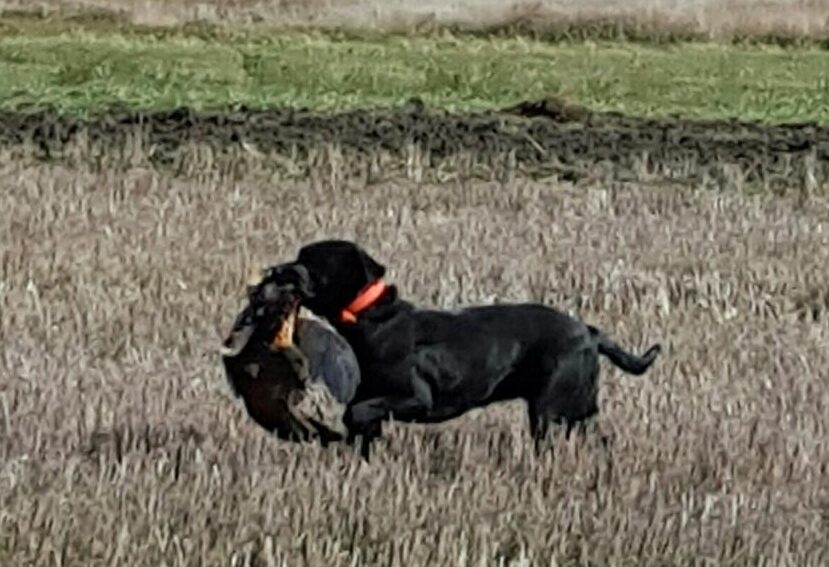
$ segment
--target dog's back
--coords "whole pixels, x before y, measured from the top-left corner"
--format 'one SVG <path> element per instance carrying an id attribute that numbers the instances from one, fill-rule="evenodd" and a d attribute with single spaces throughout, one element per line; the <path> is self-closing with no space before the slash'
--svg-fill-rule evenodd
<path id="1" fill-rule="evenodd" d="M 471 306 L 449 311 L 442 311 L 430 309 L 415 309 L 410 312 L 417 329 L 416 333 L 420 344 L 446 343 L 455 346 L 469 342 L 469 348 L 499 340 L 518 342 L 530 349 L 541 341 L 545 349 L 571 348 L 574 343 L 583 342 L 590 337 L 590 330 L 585 324 L 554 308 L 534 303 L 511 303 L 503 304 Z"/>

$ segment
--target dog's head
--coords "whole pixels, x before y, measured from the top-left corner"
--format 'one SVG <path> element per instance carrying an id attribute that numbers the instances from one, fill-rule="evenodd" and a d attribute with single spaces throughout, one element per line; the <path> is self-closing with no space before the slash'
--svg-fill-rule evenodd
<path id="1" fill-rule="evenodd" d="M 381 283 L 387 268 L 371 257 L 363 248 L 353 242 L 344 240 L 323 240 L 301 247 L 295 264 L 306 269 L 310 282 L 309 294 L 302 303 L 311 311 L 332 321 L 340 322 L 345 310 L 361 297 L 366 298 L 366 291 L 382 293 L 382 288 L 371 288 L 375 284 Z"/>
<path id="2" fill-rule="evenodd" d="M 223 343 L 222 355 L 226 357 L 236 356 L 252 341 L 264 342 L 278 348 L 285 348 L 292 345 L 300 306 L 304 300 L 313 297 L 308 271 L 299 265 L 287 264 L 268 269 L 258 278 L 249 281 L 247 289 L 248 305 L 238 317 L 230 334 Z"/>

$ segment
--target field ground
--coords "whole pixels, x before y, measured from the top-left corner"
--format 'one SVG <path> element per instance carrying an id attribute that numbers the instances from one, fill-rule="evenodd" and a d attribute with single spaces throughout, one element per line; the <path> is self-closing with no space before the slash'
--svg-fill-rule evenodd
<path id="1" fill-rule="evenodd" d="M 527 559 L 533 564 L 715 564 L 822 565 L 829 559 L 829 446 L 826 425 L 829 321 L 825 279 L 829 209 L 824 199 L 805 207 L 793 198 L 620 183 L 589 188 L 526 181 L 432 184 L 403 179 L 369 185 L 338 180 L 334 165 L 325 181 L 274 184 L 202 170 L 200 178 L 172 178 L 139 167 L 117 174 L 41 165 L 24 168 L 7 161 L 0 174 L 2 310 L 2 370 L 0 448 L 0 551 L 10 564 L 118 565 L 120 556 L 141 565 L 252 564 L 469 564 Z M 661 339 L 667 350 L 649 375 L 634 379 L 604 366 L 601 427 L 615 438 L 609 458 L 590 440 L 537 460 L 530 452 L 523 407 L 504 405 L 434 428 L 390 426 L 373 465 L 363 466 L 345 452 L 286 446 L 261 434 L 229 396 L 215 351 L 239 304 L 244 277 L 253 265 L 290 258 L 302 242 L 334 234 L 360 239 L 391 267 L 391 277 L 417 302 L 442 306 L 498 300 L 541 300 L 564 307 L 606 328 L 634 350 Z"/>
<path id="2" fill-rule="evenodd" d="M 73 26 L 14 17 L 0 23 L 0 501 L 0 565 L 657 565 L 824 565 L 829 563 L 828 298 L 825 275 L 829 254 L 829 149 L 827 52 L 817 49 L 678 43 L 661 47 L 619 42 L 546 42 L 517 37 L 461 37 L 440 33 L 407 38 L 295 32 L 272 39 L 257 31 L 149 30 L 82 19 Z M 560 306 L 600 326 L 636 351 L 661 340 L 666 350 L 647 376 L 627 377 L 604 363 L 599 428 L 613 440 L 607 453 L 592 438 L 568 444 L 558 439 L 541 458 L 531 453 L 523 406 L 505 403 L 437 427 L 390 425 L 370 465 L 341 450 L 279 443 L 254 427 L 226 385 L 216 350 L 236 313 L 249 269 L 293 257 L 302 242 L 332 236 L 358 239 L 389 267 L 389 276 L 414 302 L 439 306 L 533 299 Z M 256 2 L 229 2 L 219 3 L 239 17 Z M 122 3 L 134 15 L 163 2 Z M 173 20 L 197 5 L 179 2 Z M 796 3 L 808 12 L 822 3 Z"/>
<path id="3" fill-rule="evenodd" d="M 283 109 L 200 113 L 182 109 L 157 113 L 125 112 L 100 115 L 88 121 L 47 112 L 0 113 L 0 145 L 14 149 L 15 158 L 56 161 L 102 169 L 123 167 L 123 163 L 158 168 L 171 173 L 204 170 L 256 171 L 273 179 L 320 177 L 329 175 L 331 161 L 340 175 L 373 181 L 414 169 L 437 181 L 456 177 L 467 179 L 551 178 L 584 183 L 634 180 L 711 187 L 736 186 L 745 191 L 766 191 L 825 197 L 829 170 L 829 127 L 810 124 L 771 126 L 733 122 L 641 119 L 590 112 L 577 107 L 562 106 L 553 101 L 539 101 L 494 113 L 448 113 L 414 104 L 398 109 L 324 114 Z"/>

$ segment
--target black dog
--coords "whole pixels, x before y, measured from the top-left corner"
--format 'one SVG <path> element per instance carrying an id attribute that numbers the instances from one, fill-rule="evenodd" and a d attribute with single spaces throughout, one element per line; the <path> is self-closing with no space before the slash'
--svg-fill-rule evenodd
<path id="1" fill-rule="evenodd" d="M 597 414 L 599 355 L 605 355 L 617 366 L 630 374 L 643 375 L 662 349 L 658 343 L 640 357 L 626 351 L 599 330 L 548 306 L 527 303 L 469 307 L 453 312 L 417 308 L 399 297 L 397 287 L 383 282 L 386 269 L 359 246 L 345 240 L 325 240 L 302 247 L 295 262 L 282 265 L 283 269 L 307 270 L 310 280 L 303 304 L 313 312 L 329 320 L 349 342 L 360 364 L 361 383 L 345 414 L 350 434 L 362 436 L 363 454 L 367 458 L 371 441 L 380 434 L 382 422 L 390 417 L 403 422 L 435 423 L 454 418 L 469 410 L 500 401 L 523 399 L 527 402 L 531 432 L 537 445 L 552 424 L 563 424 L 568 431 Z"/>

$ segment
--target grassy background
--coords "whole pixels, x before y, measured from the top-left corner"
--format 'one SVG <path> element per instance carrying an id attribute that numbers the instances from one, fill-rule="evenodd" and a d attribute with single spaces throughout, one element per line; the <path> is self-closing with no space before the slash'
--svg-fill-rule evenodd
<path id="1" fill-rule="evenodd" d="M 709 45 L 692 43 L 654 46 L 616 42 L 548 43 L 519 38 L 456 38 L 447 34 L 416 37 L 345 37 L 332 34 L 290 32 L 271 37 L 262 33 L 221 34 L 211 37 L 184 34 L 162 35 L 81 31 L 61 33 L 53 28 L 47 33 L 5 33 L 0 40 L 0 109 L 16 109 L 26 106 L 52 106 L 64 112 L 82 113 L 120 103 L 134 108 L 159 109 L 185 105 L 200 109 L 240 104 L 256 107 L 295 105 L 321 110 L 394 105 L 414 96 L 452 110 L 479 110 L 503 107 L 522 100 L 555 96 L 599 110 L 611 110 L 646 116 L 680 115 L 697 118 L 740 118 L 765 121 L 825 121 L 829 116 L 829 53 L 816 48 L 786 49 L 778 47 Z"/>

